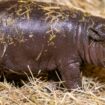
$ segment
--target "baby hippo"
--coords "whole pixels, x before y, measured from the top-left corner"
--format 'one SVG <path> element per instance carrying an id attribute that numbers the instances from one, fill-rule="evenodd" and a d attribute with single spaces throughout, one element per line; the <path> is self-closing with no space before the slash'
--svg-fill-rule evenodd
<path id="1" fill-rule="evenodd" d="M 1 66 L 0 72 L 1 74 L 6 72 L 8 75 L 8 73 L 12 73 L 21 74 L 29 73 L 29 69 L 34 74 L 38 74 L 40 69 L 41 73 L 54 70 L 58 70 L 61 75 L 62 79 L 62 81 L 64 81 L 65 86 L 69 89 L 74 89 L 80 87 L 81 87 L 81 77 L 80 73 L 81 65 L 86 64 L 92 64 L 100 66 L 105 67 L 105 19 L 100 17 L 93 16 L 89 14 L 71 8 L 71 9 L 67 8 L 66 6 L 48 3 L 31 1 L 25 0 L 10 0 L 12 1 L 0 2 L 0 68 Z"/>

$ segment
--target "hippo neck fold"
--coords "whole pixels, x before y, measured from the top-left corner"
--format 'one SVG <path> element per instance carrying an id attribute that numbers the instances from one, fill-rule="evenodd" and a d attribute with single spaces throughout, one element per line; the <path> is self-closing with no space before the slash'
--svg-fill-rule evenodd
<path id="1" fill-rule="evenodd" d="M 77 39 L 77 47 L 80 57 L 86 61 L 83 61 L 89 63 L 87 64 L 92 64 L 98 66 L 98 65 L 101 66 L 105 67 L 105 49 L 101 43 L 100 42 L 96 42 L 92 40 L 90 40 L 88 36 L 88 32 L 89 26 L 87 25 L 88 24 L 83 22 L 78 24 Z"/>

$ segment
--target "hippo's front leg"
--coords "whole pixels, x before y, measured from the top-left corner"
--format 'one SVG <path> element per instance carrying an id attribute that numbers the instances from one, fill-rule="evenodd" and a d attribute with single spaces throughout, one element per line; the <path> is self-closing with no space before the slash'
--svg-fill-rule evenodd
<path id="1" fill-rule="evenodd" d="M 82 86 L 81 79 L 80 66 L 80 62 L 79 61 L 71 60 L 70 61 L 64 62 L 60 65 L 63 65 L 60 67 L 60 71 L 62 78 L 62 79 L 64 82 L 64 83 L 68 89 L 74 89 Z"/>

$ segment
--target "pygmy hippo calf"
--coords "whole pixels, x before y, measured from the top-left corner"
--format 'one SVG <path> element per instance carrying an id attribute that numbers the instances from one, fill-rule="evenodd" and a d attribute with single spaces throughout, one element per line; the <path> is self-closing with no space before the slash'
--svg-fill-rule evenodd
<path id="1" fill-rule="evenodd" d="M 61 75 L 63 81 L 65 81 L 65 85 L 66 85 L 68 89 L 72 89 L 76 88 L 81 85 L 81 80 L 80 69 L 82 64 L 87 64 L 85 63 L 92 64 L 101 66 L 105 66 L 105 30 L 105 19 L 103 18 L 90 15 L 91 14 L 84 13 L 78 10 L 70 9 L 65 6 L 48 3 L 39 2 L 31 1 L 32 0 L 28 1 L 10 0 L 12 1 L 2 2 L 0 4 L 0 63 L 1 67 L 0 72 L 15 73 L 20 74 L 29 73 L 29 68 L 34 74 L 38 74 L 40 69 L 41 71 L 42 72 L 49 71 L 58 69 Z"/>

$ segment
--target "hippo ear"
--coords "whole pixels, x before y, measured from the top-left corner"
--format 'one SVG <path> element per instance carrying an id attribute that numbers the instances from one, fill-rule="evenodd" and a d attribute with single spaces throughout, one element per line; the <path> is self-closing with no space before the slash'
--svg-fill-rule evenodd
<path id="1" fill-rule="evenodd" d="M 105 25 L 101 25 L 97 26 L 94 30 L 94 28 L 90 28 L 88 32 L 90 32 L 88 34 L 89 38 L 95 41 L 105 41 Z"/>

